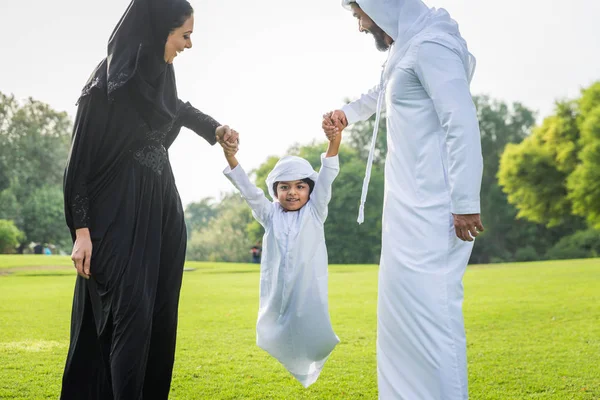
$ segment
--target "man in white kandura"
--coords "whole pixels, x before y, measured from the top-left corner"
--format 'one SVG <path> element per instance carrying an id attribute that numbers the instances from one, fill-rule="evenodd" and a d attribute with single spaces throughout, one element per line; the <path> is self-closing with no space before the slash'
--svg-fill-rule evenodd
<path id="1" fill-rule="evenodd" d="M 420 0 L 344 0 L 343 4 L 359 20 L 359 31 L 373 34 L 378 50 L 390 52 L 379 84 L 354 102 L 324 116 L 323 129 L 333 138 L 338 131 L 334 124 L 340 122 L 343 127 L 377 114 L 360 209 L 359 224 L 362 220 L 380 112 L 386 106 L 388 152 L 386 161 L 382 248 L 379 282 L 377 355 L 379 399 L 428 400 L 468 399 L 467 378 L 466 341 L 462 312 L 463 292 L 462 279 L 472 250 L 473 240 L 483 228 L 480 218 L 480 189 L 483 165 L 478 120 L 469 87 L 476 63 L 459 31 L 458 26 L 443 9 L 430 9 Z"/>

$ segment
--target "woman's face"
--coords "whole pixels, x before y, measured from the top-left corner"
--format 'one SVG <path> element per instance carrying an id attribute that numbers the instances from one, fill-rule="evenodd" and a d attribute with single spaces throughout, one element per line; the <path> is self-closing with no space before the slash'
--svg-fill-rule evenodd
<path id="1" fill-rule="evenodd" d="M 191 35 L 193 31 L 194 23 L 194 18 L 192 14 L 182 25 L 171 32 L 168 37 L 165 46 L 164 58 L 167 63 L 171 64 L 176 56 L 187 48 L 191 48 L 192 46 Z"/>

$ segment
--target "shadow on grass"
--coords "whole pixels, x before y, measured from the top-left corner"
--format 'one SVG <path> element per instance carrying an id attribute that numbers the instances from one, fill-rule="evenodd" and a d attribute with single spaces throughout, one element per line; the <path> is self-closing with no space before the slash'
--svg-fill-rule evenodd
<path id="1" fill-rule="evenodd" d="M 64 271 L 66 272 L 38 273 L 22 273 L 16 272 L 8 274 L 5 276 L 20 277 L 25 277 L 23 278 L 32 277 L 47 277 L 68 276 L 75 276 L 77 275 L 70 271 Z"/>
<path id="2" fill-rule="evenodd" d="M 206 271 L 202 271 L 199 273 L 206 274 L 235 274 L 258 273 L 261 271 L 258 269 L 254 270 L 213 270 L 209 271 L 205 270 Z"/>

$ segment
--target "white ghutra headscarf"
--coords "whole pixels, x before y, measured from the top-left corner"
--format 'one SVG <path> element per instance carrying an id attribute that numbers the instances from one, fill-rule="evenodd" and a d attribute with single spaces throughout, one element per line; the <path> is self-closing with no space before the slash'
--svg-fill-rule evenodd
<path id="1" fill-rule="evenodd" d="M 273 184 L 276 182 L 301 180 L 307 178 L 311 179 L 312 181 L 316 183 L 318 176 L 317 172 L 312 167 L 308 161 L 300 157 L 294 156 L 285 156 L 278 161 L 273 169 L 269 174 L 266 181 L 269 194 L 273 200 L 278 199 L 273 190 Z"/>
<path id="2" fill-rule="evenodd" d="M 351 4 L 355 3 L 387 34 L 395 41 L 389 51 L 387 60 L 383 67 L 380 81 L 375 123 L 362 191 L 358 220 L 359 225 L 364 221 L 364 206 L 367 196 L 380 117 L 387 82 L 391 73 L 402 59 L 410 47 L 425 42 L 434 42 L 450 48 L 458 48 L 462 59 L 468 81 L 470 82 L 474 73 L 476 64 L 475 58 L 468 50 L 467 44 L 460 34 L 458 25 L 444 9 L 429 8 L 420 0 L 342 0 L 342 5 L 347 9 L 351 9 Z"/>

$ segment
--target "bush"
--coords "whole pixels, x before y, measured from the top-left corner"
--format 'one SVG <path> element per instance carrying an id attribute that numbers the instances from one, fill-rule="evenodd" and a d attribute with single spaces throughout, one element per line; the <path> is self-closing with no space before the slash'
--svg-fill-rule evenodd
<path id="1" fill-rule="evenodd" d="M 580 231 L 572 235 L 564 237 L 554 246 L 548 251 L 547 256 L 548 259 L 568 259 L 591 258 L 600 257 L 600 230 L 592 229 Z"/>
<path id="2" fill-rule="evenodd" d="M 540 260 L 540 258 L 536 251 L 531 245 L 527 245 L 527 246 L 518 249 L 515 253 L 515 261 L 520 262 L 536 261 Z"/>
<path id="3" fill-rule="evenodd" d="M 0 220 L 0 253 L 4 254 L 9 253 L 14 253 L 17 247 L 22 240 L 24 240 L 24 235 L 15 225 L 13 221 L 5 220 Z"/>

